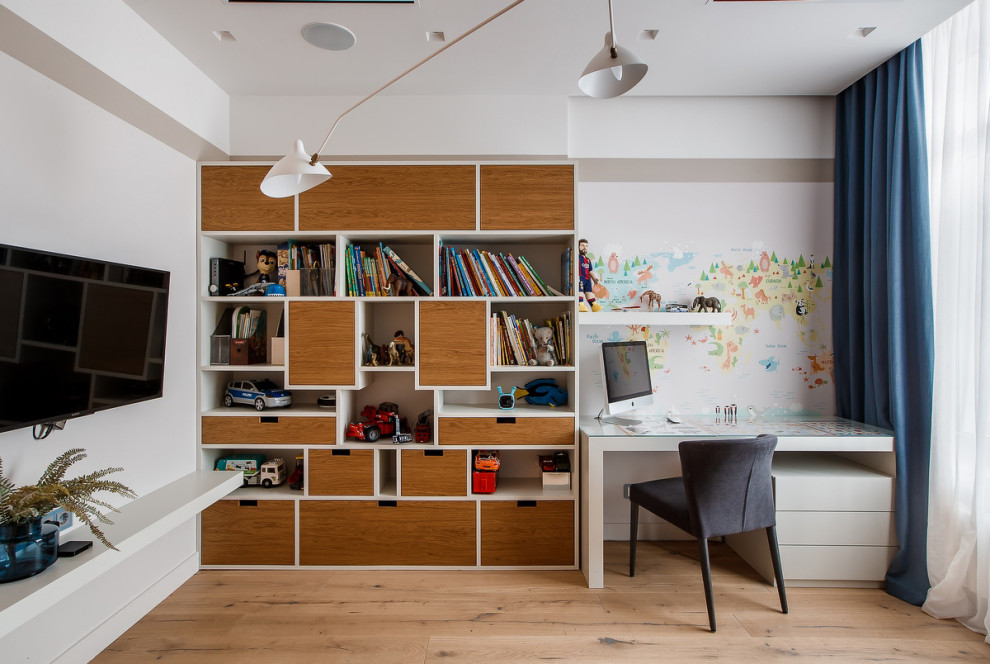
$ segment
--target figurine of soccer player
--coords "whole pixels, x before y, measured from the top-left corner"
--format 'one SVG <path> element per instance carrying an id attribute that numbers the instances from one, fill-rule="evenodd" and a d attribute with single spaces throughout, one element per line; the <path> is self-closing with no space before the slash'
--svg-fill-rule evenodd
<path id="1" fill-rule="evenodd" d="M 580 239 L 578 244 L 579 252 L 579 284 L 580 288 L 579 303 L 579 311 L 588 313 L 590 305 L 590 311 L 596 312 L 601 310 L 602 306 L 597 302 L 593 292 L 593 284 L 597 284 L 600 281 L 597 275 L 591 268 L 591 260 L 587 257 L 588 243 L 587 239 Z"/>

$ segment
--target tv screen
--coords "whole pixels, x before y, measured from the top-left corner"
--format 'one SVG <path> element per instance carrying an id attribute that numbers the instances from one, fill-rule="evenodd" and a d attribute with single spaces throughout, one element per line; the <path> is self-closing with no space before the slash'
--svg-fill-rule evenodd
<path id="1" fill-rule="evenodd" d="M 163 383 L 166 323 L 170 272 L 0 244 L 0 394 L 0 432 L 34 425 L 52 423 L 106 409 L 160 397 Z"/>

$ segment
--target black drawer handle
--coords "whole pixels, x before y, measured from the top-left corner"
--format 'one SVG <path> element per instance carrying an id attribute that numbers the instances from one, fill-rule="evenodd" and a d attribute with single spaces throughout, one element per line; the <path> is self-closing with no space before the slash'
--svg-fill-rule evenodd
<path id="1" fill-rule="evenodd" d="M 377 502 L 379 507 L 397 507 L 397 501 L 391 500 L 381 500 Z"/>
<path id="2" fill-rule="evenodd" d="M 263 416 L 258 419 L 260 419 L 260 423 L 265 424 L 277 424 L 280 419 L 276 416 Z"/>
<path id="3" fill-rule="evenodd" d="M 538 503 L 534 500 L 518 500 L 517 503 L 517 507 L 536 507 Z"/>
<path id="4" fill-rule="evenodd" d="M 499 424 L 516 424 L 516 417 L 497 417 L 495 421 Z"/>
<path id="5" fill-rule="evenodd" d="M 424 450 L 424 456 L 431 457 L 440 457 L 444 456 L 444 450 Z"/>
<path id="6" fill-rule="evenodd" d="M 257 507 L 259 502 L 255 499 L 253 500 L 239 500 L 239 506 L 244 507 Z"/>
<path id="7" fill-rule="evenodd" d="M 331 451 L 332 456 L 348 456 L 352 453 L 350 449 L 335 449 Z"/>

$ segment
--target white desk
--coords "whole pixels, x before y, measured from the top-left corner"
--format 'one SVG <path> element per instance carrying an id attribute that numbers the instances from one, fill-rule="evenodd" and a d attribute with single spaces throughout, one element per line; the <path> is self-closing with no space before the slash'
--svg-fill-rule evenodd
<path id="1" fill-rule="evenodd" d="M 713 419 L 685 418 L 682 425 L 661 424 L 646 432 L 601 423 L 593 418 L 580 419 L 581 547 L 581 567 L 590 588 L 603 588 L 604 455 L 614 452 L 677 452 L 677 444 L 683 440 L 754 436 L 760 433 L 774 433 L 779 437 L 774 459 L 775 496 L 778 515 L 778 531 L 785 581 L 788 585 L 878 586 L 896 547 L 892 534 L 894 457 L 892 432 L 834 417 L 746 421 L 742 416 L 737 424 L 716 424 Z M 729 541 L 733 548 L 768 580 L 773 580 L 765 541 L 743 536 Z"/>

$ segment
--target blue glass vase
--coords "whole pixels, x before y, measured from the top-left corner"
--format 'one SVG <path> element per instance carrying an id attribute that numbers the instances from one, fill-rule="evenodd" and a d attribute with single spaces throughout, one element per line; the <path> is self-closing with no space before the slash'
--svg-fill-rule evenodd
<path id="1" fill-rule="evenodd" d="M 44 521 L 40 518 L 15 524 L 0 524 L 0 583 L 10 582 L 40 573 L 56 561 L 59 541 L 59 529 L 56 524 Z"/>

